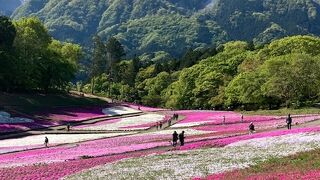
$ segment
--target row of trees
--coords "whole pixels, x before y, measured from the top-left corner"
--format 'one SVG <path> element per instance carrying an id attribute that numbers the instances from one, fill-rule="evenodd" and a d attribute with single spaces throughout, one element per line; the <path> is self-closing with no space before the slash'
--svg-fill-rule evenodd
<path id="1" fill-rule="evenodd" d="M 103 73 L 95 77 L 96 83 L 93 88 L 97 92 L 125 101 L 137 101 L 144 104 L 154 106 L 161 106 L 169 108 L 190 109 L 209 109 L 216 108 L 221 109 L 229 107 L 236 108 L 252 109 L 263 108 L 277 108 L 283 106 L 295 106 L 310 105 L 320 100 L 320 38 L 309 36 L 293 36 L 274 41 L 270 44 L 258 48 L 254 48 L 251 43 L 239 41 L 231 42 L 227 43 L 222 46 L 205 50 L 190 50 L 179 60 L 169 59 L 158 62 L 150 63 L 146 63 L 136 58 L 132 60 L 124 60 L 116 63 L 117 69 L 117 79 L 110 79 L 109 73 Z M 89 84 L 83 89 L 87 91 L 93 87 Z"/>
<path id="2" fill-rule="evenodd" d="M 24 18 L 18 21 L 12 22 L 8 17 L 2 16 L 0 18 L 0 90 L 7 91 L 13 91 L 40 90 L 47 92 L 51 89 L 63 90 L 74 77 L 77 70 L 77 63 L 82 55 L 81 49 L 79 45 L 68 43 L 62 43 L 54 39 L 49 35 L 47 30 L 39 19 L 33 17 L 29 18 Z"/>

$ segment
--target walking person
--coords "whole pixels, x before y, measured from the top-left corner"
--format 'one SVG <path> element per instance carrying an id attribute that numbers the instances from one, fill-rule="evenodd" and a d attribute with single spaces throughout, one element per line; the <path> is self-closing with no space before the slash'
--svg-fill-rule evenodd
<path id="1" fill-rule="evenodd" d="M 225 120 L 226 120 L 225 116 L 223 116 L 223 124 L 225 124 Z"/>
<path id="2" fill-rule="evenodd" d="M 242 113 L 241 115 L 241 123 L 245 122 L 244 121 L 244 118 Z"/>
<path id="3" fill-rule="evenodd" d="M 162 123 L 161 121 L 159 125 L 160 129 L 162 129 Z"/>
<path id="4" fill-rule="evenodd" d="M 67 125 L 67 131 L 70 131 L 70 126 L 71 126 L 69 122 Z"/>
<path id="5" fill-rule="evenodd" d="M 46 136 L 45 138 L 45 142 L 44 140 L 45 147 L 49 148 L 48 147 L 49 140 Z"/>
<path id="6" fill-rule="evenodd" d="M 159 128 L 159 122 L 157 122 L 156 125 L 157 131 Z"/>
<path id="7" fill-rule="evenodd" d="M 287 126 L 287 128 L 291 130 L 292 123 L 292 119 L 290 114 L 288 114 L 288 116 L 286 120 Z"/>
<path id="8" fill-rule="evenodd" d="M 250 135 L 254 133 L 255 131 L 255 127 L 252 121 L 249 126 L 249 133 Z"/>
<path id="9" fill-rule="evenodd" d="M 170 118 L 168 122 L 169 127 L 170 127 L 172 122 L 172 118 Z"/>
<path id="10" fill-rule="evenodd" d="M 179 136 L 180 146 L 184 146 L 184 140 L 185 138 L 184 133 L 186 132 L 182 131 L 183 132 L 179 134 Z"/>
<path id="11" fill-rule="evenodd" d="M 175 147 L 177 145 L 178 137 L 178 133 L 175 131 L 174 131 L 172 139 L 172 145 Z"/>

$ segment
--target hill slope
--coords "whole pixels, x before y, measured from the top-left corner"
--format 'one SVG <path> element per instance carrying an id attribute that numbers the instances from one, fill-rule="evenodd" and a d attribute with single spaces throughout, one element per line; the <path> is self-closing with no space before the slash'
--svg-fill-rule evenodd
<path id="1" fill-rule="evenodd" d="M 320 34 L 320 21 L 319 17 L 320 7 L 318 1 L 308 0 L 195 0 L 93 0 L 89 1 L 83 0 L 29 0 L 13 14 L 14 19 L 18 19 L 24 16 L 35 15 L 41 18 L 45 23 L 54 37 L 62 40 L 66 40 L 79 43 L 86 46 L 91 45 L 91 36 L 98 33 L 105 39 L 115 35 L 125 46 L 129 55 L 146 53 L 161 51 L 165 51 L 175 56 L 179 56 L 188 48 L 204 47 L 209 45 L 216 44 L 230 40 L 254 40 L 257 44 L 269 42 L 273 39 L 296 34 Z"/>
<path id="2" fill-rule="evenodd" d="M 16 8 L 20 6 L 23 1 L 19 0 L 0 0 L 0 15 L 5 15 L 10 16 Z"/>

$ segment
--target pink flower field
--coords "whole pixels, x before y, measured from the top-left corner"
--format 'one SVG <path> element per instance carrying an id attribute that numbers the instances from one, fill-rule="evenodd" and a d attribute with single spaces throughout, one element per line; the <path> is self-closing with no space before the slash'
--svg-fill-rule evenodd
<path id="1" fill-rule="evenodd" d="M 62 124 L 58 122 L 44 121 L 46 120 L 40 121 L 41 120 L 36 120 L 33 122 L 29 123 L 25 123 L 7 124 L 0 124 L 0 134 L 3 133 L 11 133 L 15 132 L 26 131 L 34 129 L 38 129 L 45 128 L 53 126 L 61 125 Z"/>
<path id="2" fill-rule="evenodd" d="M 124 159 L 129 158 L 133 158 L 140 157 L 152 154 L 159 154 L 165 152 L 162 150 L 153 150 L 155 151 L 139 152 L 133 152 L 124 154 L 108 156 L 94 158 L 73 160 L 61 162 L 56 162 L 49 164 L 44 164 L 24 166 L 7 168 L 0 168 L 0 179 L 9 180 L 16 180 L 17 178 L 22 179 L 44 179 L 42 180 L 51 179 L 60 179 L 68 175 L 76 173 L 81 171 L 87 169 L 108 163 L 110 163 Z"/>
<path id="3" fill-rule="evenodd" d="M 123 106 L 125 106 L 138 110 L 140 109 L 142 111 L 149 112 L 164 111 L 168 109 L 157 108 L 144 106 L 142 105 L 131 103 L 122 103 Z"/>
<path id="4" fill-rule="evenodd" d="M 74 128 L 74 129 L 79 130 L 91 130 L 100 131 L 107 130 L 105 131 L 122 130 L 146 130 L 154 126 L 156 126 L 156 124 L 160 122 L 164 123 L 168 121 L 171 117 L 172 116 L 167 116 L 156 114 L 142 114 L 144 115 L 128 117 L 119 119 L 108 120 L 99 122 L 94 124 L 82 125 L 75 127 Z"/>
<path id="5" fill-rule="evenodd" d="M 113 105 L 111 106 L 107 106 L 87 107 L 72 107 L 56 108 L 45 111 L 40 112 L 35 115 L 42 118 L 47 119 L 58 121 L 64 121 L 71 122 L 84 121 L 86 120 L 100 118 L 121 115 L 134 113 L 141 112 L 129 107 Z"/>
<path id="6" fill-rule="evenodd" d="M 162 136 L 156 135 L 152 136 L 135 136 L 119 137 L 97 140 L 76 144 L 65 145 L 56 147 L 39 149 L 26 151 L 10 154 L 0 155 L 0 167 L 8 167 L 25 165 L 29 165 L 41 163 L 45 163 L 58 162 L 69 160 L 78 159 L 85 156 L 94 157 L 110 155 L 114 154 L 118 154 L 140 150 L 153 148 L 163 146 L 167 146 L 171 144 L 167 141 L 160 141 L 163 139 L 167 139 L 166 136 Z"/>
<path id="7" fill-rule="evenodd" d="M 174 127 L 189 127 L 193 126 L 206 125 L 210 124 L 213 125 L 227 124 L 240 123 L 241 121 L 241 115 L 240 113 L 224 111 L 177 111 L 177 113 L 181 115 L 186 117 L 186 118 L 173 126 Z M 281 119 L 284 117 L 272 116 L 244 116 L 243 121 L 244 122 L 245 122 L 268 121 L 276 119 Z"/>
<path id="8" fill-rule="evenodd" d="M 315 127 L 313 128 L 300 128 L 289 130 L 279 130 L 267 132 L 258 133 L 250 135 L 247 134 L 239 136 L 230 137 L 218 139 L 204 141 L 202 142 L 196 142 L 188 144 L 187 145 L 180 148 L 180 150 L 184 150 L 197 149 L 207 147 L 223 147 L 232 143 L 250 139 L 254 139 L 268 137 L 273 137 L 285 135 L 295 134 L 313 132 L 318 132 L 320 131 L 320 127 Z"/>
<path id="9" fill-rule="evenodd" d="M 46 111 L 42 111 L 42 112 L 36 114 L 36 116 L 42 117 L 46 119 L 49 119 L 59 121 L 82 121 L 91 118 L 96 118 L 108 116 L 102 112 L 102 109 L 106 107 L 83 107 L 79 108 L 75 107 L 71 107 L 69 108 L 59 108 L 51 109 Z"/>
<path id="10" fill-rule="evenodd" d="M 206 131 L 223 132 L 243 132 L 248 131 L 248 123 L 239 123 L 220 125 L 210 125 L 210 122 L 209 125 L 204 125 L 196 127 L 193 129 Z M 256 119 L 252 118 L 252 122 L 254 122 L 255 128 L 256 130 L 260 131 L 270 129 L 285 127 L 286 123 L 284 118 L 276 119 L 266 120 L 263 118 L 258 118 Z M 293 124 L 301 124 L 313 121 L 319 119 L 320 119 L 320 116 L 316 115 L 314 116 L 302 116 L 294 117 L 293 120 Z"/>
<path id="11" fill-rule="evenodd" d="M 271 116 L 244 116 L 244 122 L 241 122 L 241 114 L 235 112 L 213 111 L 180 111 L 172 112 L 168 111 L 166 115 L 153 113 L 139 114 L 135 117 L 122 118 L 100 121 L 93 124 L 87 124 L 83 123 L 78 126 L 72 127 L 72 131 L 80 133 L 103 130 L 132 130 L 128 133 L 118 137 L 102 137 L 105 132 L 101 131 L 101 137 L 93 137 L 89 139 L 79 140 L 69 140 L 65 143 L 49 143 L 49 148 L 45 148 L 43 144 L 44 134 L 36 141 L 30 139 L 30 143 L 16 140 L 10 140 L 11 145 L 4 145 L 0 147 L 0 153 L 5 153 L 0 156 L 0 179 L 37 179 L 59 179 L 88 169 L 107 165 L 113 162 L 117 162 L 122 159 L 127 159 L 143 157 L 150 158 L 159 156 L 165 158 L 167 157 L 167 153 L 177 153 L 182 155 L 194 152 L 192 151 L 204 150 L 213 148 L 218 150 L 227 147 L 236 143 L 244 143 L 250 140 L 280 137 L 289 137 L 294 135 L 320 132 L 320 126 L 310 127 L 294 127 L 296 126 L 320 119 L 320 115 L 301 115 L 293 117 L 293 130 L 280 129 L 285 125 L 285 117 Z M 45 123 L 39 125 L 36 119 L 29 127 L 25 124 L 0 124 L 0 129 L 28 129 L 52 126 L 61 123 L 54 121 L 56 124 L 44 121 Z M 146 130 L 151 127 L 155 126 L 157 122 L 167 122 L 173 113 L 177 113 L 186 118 L 176 124 L 164 130 Z M 172 135 L 173 131 L 181 132 L 183 129 L 186 133 L 185 146 L 171 147 Z M 257 132 L 251 135 L 248 134 L 248 122 L 254 122 Z M 317 177 L 318 172 L 307 174 L 296 174 L 299 172 L 291 172 L 300 177 Z M 223 173 L 207 176 L 208 180 L 223 177 Z M 93 110 L 92 114 L 88 113 L 83 114 L 79 113 L 79 117 L 88 117 L 97 113 Z M 226 116 L 226 123 L 221 122 L 222 116 Z M 81 137 L 85 134 L 77 134 Z M 62 139 L 58 142 L 65 142 Z M 281 176 L 281 173 L 274 176 Z M 259 176 L 253 178 L 259 179 Z M 17 141 L 17 145 L 13 142 Z"/>

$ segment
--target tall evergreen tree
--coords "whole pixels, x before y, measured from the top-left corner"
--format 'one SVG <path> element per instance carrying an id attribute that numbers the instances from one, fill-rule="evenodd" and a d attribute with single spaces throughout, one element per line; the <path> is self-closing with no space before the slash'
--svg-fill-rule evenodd
<path id="1" fill-rule="evenodd" d="M 94 48 L 93 50 L 92 61 L 91 72 L 90 74 L 91 78 L 100 75 L 108 70 L 106 58 L 107 53 L 105 44 L 104 44 L 99 36 L 94 36 L 93 39 Z"/>
<path id="2" fill-rule="evenodd" d="M 16 30 L 13 24 L 9 18 L 5 16 L 0 16 L 0 49 L 4 49 L 8 50 L 8 49 L 12 48 L 13 43 L 16 35 Z"/>
<path id="3" fill-rule="evenodd" d="M 12 46 L 16 35 L 16 30 L 13 24 L 8 17 L 2 16 L 0 16 L 0 68 L 0 89 L 4 90 L 9 91 L 10 85 L 12 82 L 11 78 L 14 73 L 14 63 L 15 59 Z"/>
<path id="4" fill-rule="evenodd" d="M 115 37 L 111 37 L 106 44 L 107 54 L 108 64 L 110 77 L 115 81 L 118 81 L 117 70 L 117 65 L 125 55 L 125 53 L 124 49 L 122 45 Z"/>

